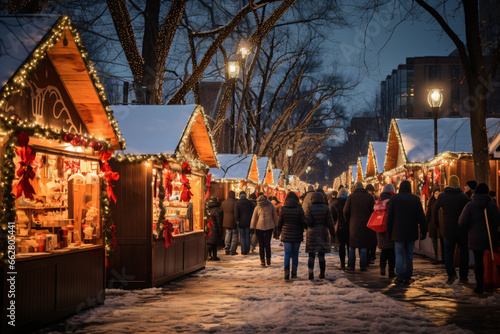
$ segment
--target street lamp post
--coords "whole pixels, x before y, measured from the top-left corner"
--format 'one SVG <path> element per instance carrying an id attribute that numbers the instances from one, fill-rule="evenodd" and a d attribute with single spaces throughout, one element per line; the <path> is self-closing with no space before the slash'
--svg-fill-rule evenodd
<path id="1" fill-rule="evenodd" d="M 309 183 L 309 179 L 308 175 L 311 169 L 311 167 L 309 166 L 307 166 L 306 171 L 306 182 Z"/>
<path id="2" fill-rule="evenodd" d="M 290 148 L 289 147 L 286 151 L 286 154 L 288 158 L 287 171 L 287 178 L 289 174 L 290 175 L 291 170 L 290 165 L 291 167 L 291 158 L 293 155 L 293 150 Z"/>
<path id="3" fill-rule="evenodd" d="M 235 98 L 236 82 L 239 75 L 239 64 L 237 60 L 229 60 L 227 66 L 227 72 L 229 81 L 232 85 L 232 102 L 230 118 L 231 122 L 230 137 L 230 152 L 234 154 L 235 147 L 234 143 L 235 133 Z"/>
<path id="4" fill-rule="evenodd" d="M 252 45 L 246 40 L 244 39 L 239 43 L 237 52 L 238 60 L 242 69 L 242 88 L 241 90 L 242 94 L 240 102 L 240 105 L 238 113 L 238 119 L 235 136 L 232 138 L 233 142 L 233 147 L 237 148 L 237 139 L 240 132 L 241 131 L 242 117 L 246 102 L 246 98 L 248 87 L 247 89 L 246 66 L 247 59 L 251 51 Z"/>
<path id="5" fill-rule="evenodd" d="M 431 108 L 433 114 L 434 122 L 434 155 L 437 156 L 438 152 L 437 128 L 437 124 L 438 114 L 441 106 L 443 102 L 443 97 L 442 90 L 440 89 L 430 89 L 428 95 L 428 103 Z"/>

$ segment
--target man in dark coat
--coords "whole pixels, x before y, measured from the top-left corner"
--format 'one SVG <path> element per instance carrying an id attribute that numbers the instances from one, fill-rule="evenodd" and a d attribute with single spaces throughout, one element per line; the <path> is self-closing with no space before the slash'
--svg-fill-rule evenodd
<path id="1" fill-rule="evenodd" d="M 387 207 L 387 235 L 389 239 L 394 241 L 394 245 L 396 258 L 396 283 L 410 284 L 412 280 L 411 278 L 413 270 L 413 253 L 415 242 L 420 237 L 421 241 L 425 238 L 427 231 L 425 216 L 419 197 L 411 193 L 411 185 L 409 181 L 405 180 L 400 183 L 399 193 L 392 196 L 389 201 Z"/>
<path id="2" fill-rule="evenodd" d="M 447 284 L 452 284 L 457 278 L 454 265 L 454 251 L 457 244 L 460 250 L 460 267 L 459 272 L 460 282 L 464 283 L 468 282 L 469 254 L 467 244 L 467 235 L 466 231 L 460 231 L 458 221 L 463 209 L 469 200 L 459 186 L 460 182 L 458 176 L 452 175 L 449 179 L 449 186 L 444 189 L 444 192 L 439 195 L 434 207 L 435 221 L 436 226 L 439 228 L 444 241 L 445 265 L 448 276 Z"/>
<path id="3" fill-rule="evenodd" d="M 223 234 L 222 211 L 219 204 L 217 197 L 212 195 L 209 199 L 208 204 L 208 211 L 209 215 L 208 219 L 209 229 L 209 233 L 206 240 L 208 252 L 208 261 L 220 261 L 220 258 L 217 257 L 217 247 L 224 245 Z"/>
<path id="4" fill-rule="evenodd" d="M 483 259 L 484 251 L 490 249 L 490 237 L 492 249 L 498 249 L 498 228 L 500 225 L 500 212 L 495 202 L 488 195 L 489 189 L 486 183 L 480 183 L 477 187 L 475 192 L 472 196 L 472 201 L 467 204 L 461 214 L 459 221 L 460 228 L 468 231 L 468 248 L 473 251 L 475 262 L 474 268 L 476 281 L 475 293 L 483 293 L 485 288 L 488 290 L 491 288 L 484 285 L 484 266 Z M 486 213 L 488 217 L 486 222 Z"/>
<path id="5" fill-rule="evenodd" d="M 235 215 L 240 236 L 241 250 L 241 255 L 248 255 L 250 248 L 250 224 L 253 213 L 255 207 L 253 203 L 246 197 L 246 193 L 242 191 L 239 195 L 239 199 L 236 204 L 235 209 Z"/>
<path id="6" fill-rule="evenodd" d="M 250 237 L 251 241 L 250 246 L 250 253 L 252 253 L 253 254 L 256 247 L 258 243 L 257 237 L 254 229 L 250 229 Z M 248 197 L 248 198 L 252 203 L 254 205 L 254 209 L 257 205 L 257 197 L 255 193 L 251 193 Z"/>
<path id="7" fill-rule="evenodd" d="M 314 192 L 314 187 L 311 185 L 309 185 L 307 191 L 303 200 L 302 207 L 304 211 L 304 213 L 311 204 L 311 197 Z"/>
<path id="8" fill-rule="evenodd" d="M 226 255 L 237 255 L 236 249 L 238 242 L 238 231 L 236 225 L 235 208 L 237 200 L 236 200 L 234 191 L 228 191 L 228 198 L 222 202 L 221 206 L 223 213 L 223 226 L 226 230 L 225 239 L 225 245 Z"/>
<path id="9" fill-rule="evenodd" d="M 359 248 L 360 266 L 360 270 L 364 271 L 367 270 L 368 261 L 367 256 L 368 248 L 376 246 L 376 232 L 368 228 L 367 224 L 373 210 L 373 207 L 375 203 L 373 196 L 368 193 L 363 187 L 362 182 L 356 182 L 353 193 L 348 197 L 343 210 L 345 219 L 349 228 L 349 241 L 348 264 L 348 270 L 354 270 L 356 258 L 355 253 L 356 248 Z"/>

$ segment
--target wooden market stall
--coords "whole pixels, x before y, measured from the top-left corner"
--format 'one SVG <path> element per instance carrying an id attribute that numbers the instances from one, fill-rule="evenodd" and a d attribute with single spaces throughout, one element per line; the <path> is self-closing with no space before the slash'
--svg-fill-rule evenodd
<path id="1" fill-rule="evenodd" d="M 357 166 L 357 174 L 356 181 L 359 181 L 365 183 L 365 179 L 367 160 L 367 156 L 362 156 L 364 157 L 358 157 Z"/>
<path id="2" fill-rule="evenodd" d="M 280 169 L 273 169 L 274 187 L 275 194 L 280 202 L 283 204 L 287 193 L 285 182 L 285 173 Z"/>
<path id="3" fill-rule="evenodd" d="M 235 191 L 237 196 L 241 191 L 245 191 L 248 195 L 257 191 L 259 177 L 257 165 L 257 159 L 255 155 L 251 154 L 219 154 L 218 157 L 220 165 L 220 169 L 211 168 L 209 172 L 212 176 L 212 183 L 210 189 L 210 194 L 216 196 L 221 201 L 227 198 L 229 190 Z"/>
<path id="4" fill-rule="evenodd" d="M 168 105 L 121 105 L 112 107 L 120 122 L 121 129 L 129 144 L 126 151 L 111 158 L 110 164 L 122 177 L 122 182 L 114 188 L 117 199 L 117 205 L 113 207 L 113 215 L 121 227 L 116 232 L 116 245 L 114 257 L 110 259 L 107 278 L 108 287 L 141 288 L 157 286 L 205 266 L 205 238 L 204 225 L 205 196 L 207 189 L 207 172 L 209 167 L 218 167 L 218 161 L 213 141 L 208 129 L 207 120 L 201 106 L 193 105 L 174 106 Z"/>
<path id="5" fill-rule="evenodd" d="M 2 184 L 1 244 L 2 266 L 0 287 L 2 291 L 1 305 L 2 317 L 1 332 L 25 332 L 104 302 L 105 276 L 105 256 L 112 254 L 112 235 L 114 227 L 110 216 L 105 178 L 111 184 L 110 174 L 115 180 L 118 176 L 104 166 L 113 149 L 123 149 L 125 145 L 101 84 L 76 31 L 66 16 L 44 15 L 0 16 L 0 26 L 2 50 L 0 54 L 0 157 Z"/>

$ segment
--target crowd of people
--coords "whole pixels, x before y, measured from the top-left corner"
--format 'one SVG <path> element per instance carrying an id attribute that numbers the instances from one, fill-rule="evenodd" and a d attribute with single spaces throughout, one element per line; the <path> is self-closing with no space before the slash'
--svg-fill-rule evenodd
<path id="1" fill-rule="evenodd" d="M 273 237 L 281 240 L 284 251 L 284 279 L 297 278 L 297 273 L 299 250 L 305 235 L 305 250 L 308 255 L 308 278 L 313 280 L 316 257 L 319 263 L 319 279 L 325 278 L 325 254 L 337 249 L 340 262 L 340 270 L 356 271 L 357 253 L 359 270 L 366 271 L 368 266 L 375 263 L 377 246 L 380 251 L 379 262 L 381 276 L 387 275 L 397 284 L 412 284 L 413 254 L 416 240 L 423 240 L 428 236 L 432 241 L 435 258 L 434 264 L 444 264 L 448 278 L 446 284 L 453 284 L 457 279 L 462 283 L 468 282 L 469 262 L 469 250 L 473 252 L 475 265 L 476 293 L 483 293 L 485 289 L 483 260 L 484 250 L 499 248 L 500 212 L 486 184 L 467 181 L 464 193 L 460 187 L 458 176 L 452 175 L 443 191 L 438 187 L 431 190 L 429 198 L 424 208 L 419 196 L 412 194 L 412 184 L 404 179 L 395 190 L 394 184 L 386 184 L 378 195 L 371 183 L 364 187 L 362 182 L 356 182 L 351 193 L 343 186 L 327 196 L 322 189 L 315 190 L 312 185 L 300 197 L 294 192 L 289 192 L 282 204 L 277 198 L 239 192 L 238 199 L 232 190 L 221 204 L 215 196 L 210 196 L 208 203 L 209 217 L 209 232 L 207 237 L 208 261 L 219 261 L 216 248 L 224 246 L 226 255 L 237 255 L 237 244 L 241 244 L 240 252 L 243 256 L 253 253 L 258 241 L 261 267 L 271 266 L 271 241 Z M 370 228 L 368 223 L 374 212 L 383 213 L 384 230 L 376 232 Z M 457 276 L 454 263 L 456 247 L 459 251 L 459 271 Z"/>

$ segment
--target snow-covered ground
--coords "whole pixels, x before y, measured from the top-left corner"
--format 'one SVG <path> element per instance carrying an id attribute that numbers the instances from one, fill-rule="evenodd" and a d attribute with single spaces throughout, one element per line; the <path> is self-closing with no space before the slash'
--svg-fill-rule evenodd
<path id="1" fill-rule="evenodd" d="M 277 240 L 273 240 L 273 264 L 269 267 L 261 268 L 258 255 L 232 256 L 221 255 L 222 262 L 207 262 L 207 267 L 201 271 L 158 288 L 139 290 L 107 290 L 105 304 L 83 312 L 68 319 L 59 325 L 40 331 L 46 333 L 74 332 L 80 333 L 376 333 L 471 333 L 453 324 L 439 327 L 430 314 L 407 303 L 400 302 L 377 291 L 373 292 L 351 282 L 348 273 L 338 270 L 338 257 L 336 253 L 327 255 L 327 279 L 311 281 L 307 279 L 307 258 L 302 246 L 297 280 L 283 281 L 283 249 Z M 500 297 L 494 294 L 481 298 L 464 292 L 460 298 L 464 303 L 500 306 Z M 443 285 L 443 276 L 434 276 L 424 281 L 422 287 L 433 288 Z M 461 287 L 454 286 L 451 290 L 459 294 Z M 316 275 L 320 272 L 316 262 Z"/>

